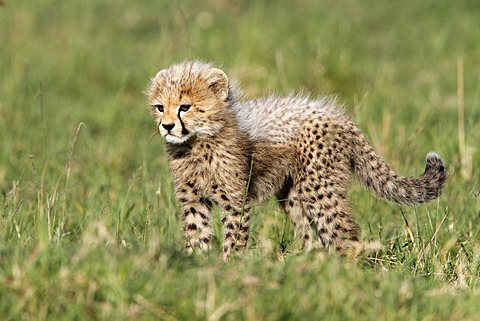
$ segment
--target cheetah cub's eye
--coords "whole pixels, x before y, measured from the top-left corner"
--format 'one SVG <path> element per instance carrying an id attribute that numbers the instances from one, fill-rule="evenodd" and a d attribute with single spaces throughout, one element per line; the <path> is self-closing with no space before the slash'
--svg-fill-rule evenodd
<path id="1" fill-rule="evenodd" d="M 191 105 L 189 104 L 183 104 L 179 106 L 179 111 L 182 112 L 187 112 L 191 107 Z"/>
<path id="2" fill-rule="evenodd" d="M 159 104 L 157 105 L 155 105 L 155 106 L 159 112 L 163 113 L 164 111 L 164 106 Z"/>

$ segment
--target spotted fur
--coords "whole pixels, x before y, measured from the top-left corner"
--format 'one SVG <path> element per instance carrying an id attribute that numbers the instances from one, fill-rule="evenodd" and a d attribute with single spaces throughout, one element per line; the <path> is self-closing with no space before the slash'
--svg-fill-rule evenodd
<path id="1" fill-rule="evenodd" d="M 427 155 L 427 165 L 424 173 L 415 179 L 401 176 L 375 152 L 355 124 L 348 119 L 333 98 L 312 99 L 306 96 L 268 97 L 246 102 L 235 96 L 237 91 L 233 83 L 223 71 L 208 64 L 196 61 L 188 61 L 158 72 L 152 80 L 147 93 L 148 103 L 161 135 L 165 138 L 176 193 L 182 205 L 186 248 L 190 252 L 197 248 L 207 251 L 210 247 L 212 235 L 211 204 L 217 203 L 223 211 L 224 241 L 223 251 L 226 258 L 234 250 L 245 250 L 248 238 L 251 202 L 275 193 L 281 205 L 293 223 L 296 236 L 302 240 L 305 249 L 321 248 L 342 251 L 359 243 L 358 227 L 353 220 L 347 197 L 347 190 L 351 174 L 376 196 L 405 205 L 424 203 L 438 198 L 447 176 L 445 165 L 440 157 L 432 152 Z"/>

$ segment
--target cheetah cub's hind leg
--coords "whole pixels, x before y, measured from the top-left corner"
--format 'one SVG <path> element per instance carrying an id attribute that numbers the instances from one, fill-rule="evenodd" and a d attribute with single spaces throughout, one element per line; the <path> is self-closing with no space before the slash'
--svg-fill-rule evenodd
<path id="1" fill-rule="evenodd" d="M 300 164 L 294 177 L 292 189 L 297 194 L 294 198 L 301 202 L 303 213 L 310 226 L 315 232 L 316 239 L 313 243 L 321 244 L 328 252 L 336 251 L 340 253 L 348 252 L 350 248 L 360 248 L 358 225 L 352 219 L 350 207 L 347 198 L 347 189 L 350 179 L 350 164 L 344 131 L 340 125 L 327 120 L 312 125 L 304 131 L 300 146 L 301 153 Z"/>
<path id="2" fill-rule="evenodd" d="M 292 222 L 294 227 L 295 239 L 301 239 L 305 251 L 324 248 L 327 252 L 335 251 L 341 254 L 346 254 L 361 248 L 361 244 L 359 240 L 359 229 L 356 223 L 352 220 L 348 201 L 340 192 L 340 194 L 320 189 L 316 191 L 302 184 L 297 184 L 290 189 L 286 198 L 282 198 L 283 194 L 277 195 L 281 205 Z"/>
<path id="3" fill-rule="evenodd" d="M 359 228 L 352 218 L 348 201 L 345 196 L 347 191 L 342 191 L 340 187 L 336 187 L 328 183 L 328 187 L 322 187 L 316 190 L 306 187 L 302 190 L 304 195 L 302 204 L 304 216 L 304 220 L 308 220 L 310 226 L 315 232 L 316 243 L 322 246 L 328 252 L 336 251 L 341 254 L 346 254 L 353 250 L 360 248 L 361 246 L 359 238 Z M 319 179 L 317 186 L 322 183 Z"/>
<path id="4" fill-rule="evenodd" d="M 288 178 L 285 183 L 281 191 L 276 195 L 280 205 L 293 224 L 295 242 L 300 241 L 302 242 L 302 247 L 304 251 L 310 251 L 313 249 L 321 247 L 321 243 L 317 242 L 315 244 L 316 237 L 312 228 L 311 227 L 311 223 L 304 211 L 302 203 L 299 196 L 298 191 L 292 188 L 293 182 L 291 178 Z"/>

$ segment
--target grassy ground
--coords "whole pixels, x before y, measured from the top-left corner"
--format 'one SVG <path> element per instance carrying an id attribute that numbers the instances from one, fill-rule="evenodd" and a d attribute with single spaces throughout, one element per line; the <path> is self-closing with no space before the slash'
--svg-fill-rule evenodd
<path id="1" fill-rule="evenodd" d="M 352 1 L 146 1 L 106 0 L 60 1 L 0 1 L 0 314 L 4 320 L 125 320 L 134 319 L 195 320 L 479 320 L 480 285 L 480 155 L 477 150 L 480 139 L 480 45 L 477 35 L 480 7 L 475 1 Z M 338 94 L 379 153 L 404 175 L 420 175 L 427 151 L 436 150 L 448 163 L 450 178 L 440 201 L 410 209 L 374 199 L 354 183 L 350 195 L 364 241 L 381 241 L 383 250 L 363 255 L 356 261 L 299 252 L 291 228 L 272 200 L 256 207 L 249 253 L 233 262 L 223 263 L 216 239 L 216 250 L 207 257 L 182 255 L 179 207 L 173 192 L 163 142 L 158 137 L 151 139 L 154 128 L 142 93 L 149 79 L 159 69 L 186 58 L 199 58 L 220 64 L 243 85 L 247 98 L 275 91 L 280 94 L 302 89 L 317 94 Z"/>

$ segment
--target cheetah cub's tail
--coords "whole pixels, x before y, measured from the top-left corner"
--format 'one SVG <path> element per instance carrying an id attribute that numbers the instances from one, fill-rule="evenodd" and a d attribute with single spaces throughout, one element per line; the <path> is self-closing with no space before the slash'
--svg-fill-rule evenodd
<path id="1" fill-rule="evenodd" d="M 395 172 L 391 166 L 375 153 L 363 135 L 359 133 L 354 139 L 356 144 L 355 153 L 352 158 L 353 170 L 358 180 L 376 196 L 382 198 L 401 204 L 408 205 L 412 205 L 424 203 L 431 201 L 439 197 L 443 186 L 446 180 L 448 175 L 444 161 L 434 152 L 427 153 L 426 162 L 425 172 L 421 176 L 413 178 L 401 176 Z"/>

